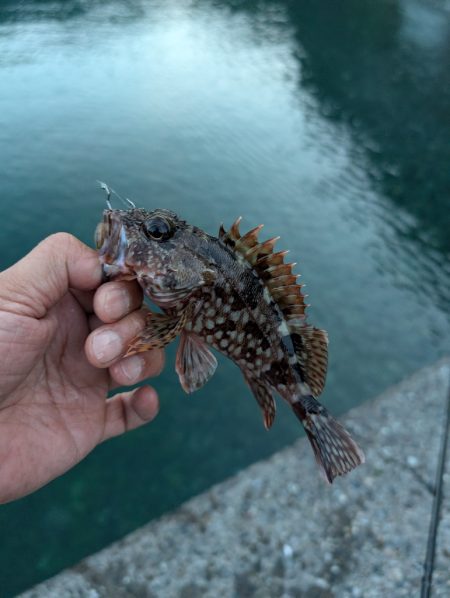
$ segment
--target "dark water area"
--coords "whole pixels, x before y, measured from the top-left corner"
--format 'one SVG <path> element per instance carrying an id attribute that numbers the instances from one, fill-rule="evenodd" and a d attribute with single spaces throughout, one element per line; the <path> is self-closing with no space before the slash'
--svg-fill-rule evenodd
<path id="1" fill-rule="evenodd" d="M 450 352 L 450 24 L 448 4 L 416 0 L 248 2 L 161 2 L 0 2 L 0 269 L 6 268 L 48 234 L 65 229 L 90 244 L 105 201 L 94 181 L 102 179 L 143 207 L 166 207 L 213 234 L 242 214 L 244 230 L 264 222 L 266 236 L 281 235 L 280 249 L 288 249 L 309 290 L 309 320 L 330 334 L 330 366 L 323 401 L 337 415 L 366 400 L 421 367 Z M 186 398 L 174 373 L 174 348 L 168 349 L 166 371 L 154 383 L 161 397 L 161 412 L 154 424 L 100 446 L 79 466 L 34 495 L 0 508 L 0 596 L 9 596 L 57 572 L 240 469 L 296 440 L 301 430 L 286 406 L 281 405 L 272 431 L 264 431 L 259 411 L 235 366 L 223 358 L 213 379 L 200 392 Z"/>

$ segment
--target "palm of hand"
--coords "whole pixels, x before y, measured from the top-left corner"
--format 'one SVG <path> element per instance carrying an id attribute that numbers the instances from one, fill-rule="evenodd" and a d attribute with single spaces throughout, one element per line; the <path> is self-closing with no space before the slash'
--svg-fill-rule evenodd
<path id="1" fill-rule="evenodd" d="M 108 370 L 96 368 L 89 363 L 84 352 L 84 343 L 90 331 L 87 315 L 70 291 L 62 300 L 51 309 L 42 320 L 8 313 L 2 313 L 4 325 L 0 331 L 0 363 L 7 376 L 7 383 L 0 394 L 0 434 L 7 440 L 8 454 L 1 456 L 2 467 L 10 467 L 9 474 L 15 478 L 19 484 L 32 475 L 38 478 L 52 478 L 79 461 L 99 443 L 104 433 L 106 406 L 105 398 L 110 382 Z"/>

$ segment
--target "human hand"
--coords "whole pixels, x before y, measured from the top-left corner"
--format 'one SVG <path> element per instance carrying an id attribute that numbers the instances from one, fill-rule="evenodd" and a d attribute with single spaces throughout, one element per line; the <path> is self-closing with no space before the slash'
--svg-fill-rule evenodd
<path id="1" fill-rule="evenodd" d="M 80 461 L 100 442 L 151 421 L 158 412 L 158 399 L 155 390 L 147 386 L 106 399 L 108 391 L 120 386 L 130 385 L 161 372 L 165 356 L 160 349 L 122 359 L 128 343 L 143 329 L 145 323 L 141 291 L 136 282 L 111 282 L 101 285 L 101 267 L 96 253 L 69 234 L 59 233 L 46 239 L 19 262 L 0 274 L 0 504 L 30 493 L 66 471 Z"/>

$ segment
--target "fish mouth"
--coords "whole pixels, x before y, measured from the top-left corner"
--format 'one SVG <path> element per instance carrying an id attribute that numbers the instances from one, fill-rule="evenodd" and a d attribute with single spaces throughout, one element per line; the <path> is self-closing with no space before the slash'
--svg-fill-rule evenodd
<path id="1" fill-rule="evenodd" d="M 136 278 L 136 273 L 126 261 L 126 257 L 128 252 L 128 241 L 124 225 L 121 220 L 120 214 L 113 210 L 104 210 L 103 215 L 103 220 L 97 227 L 95 235 L 95 240 L 100 260 L 102 264 L 103 273 L 105 280 L 131 280 Z"/>

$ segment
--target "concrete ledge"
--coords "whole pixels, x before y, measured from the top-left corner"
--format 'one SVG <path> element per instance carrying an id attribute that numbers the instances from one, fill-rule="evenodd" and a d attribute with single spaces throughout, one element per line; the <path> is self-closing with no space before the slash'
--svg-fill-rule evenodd
<path id="1" fill-rule="evenodd" d="M 26 598 L 97 597 L 174 597 L 187 598 L 228 596 L 332 598 L 418 596 L 423 569 L 438 456 L 449 389 L 450 361 L 446 360 L 426 369 L 372 401 L 353 410 L 344 421 L 366 452 L 367 463 L 357 471 L 327 487 L 318 475 L 309 445 L 305 439 L 244 471 L 181 506 L 178 510 L 147 525 L 67 571 L 23 594 Z M 447 462 L 442 520 L 439 527 L 433 597 L 450 596 L 450 467 Z"/>

